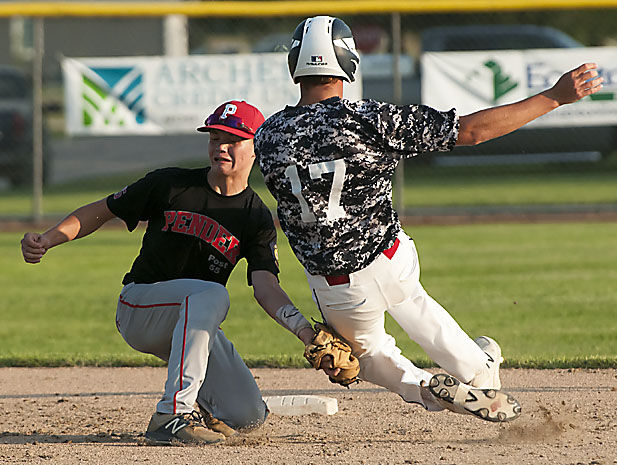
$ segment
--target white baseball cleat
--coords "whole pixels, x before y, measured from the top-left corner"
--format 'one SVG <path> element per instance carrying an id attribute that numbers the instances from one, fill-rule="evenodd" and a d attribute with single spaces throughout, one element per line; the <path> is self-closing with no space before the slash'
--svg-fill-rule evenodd
<path id="1" fill-rule="evenodd" d="M 476 388 L 462 383 L 454 377 L 447 374 L 435 374 L 428 383 L 429 390 L 443 407 L 457 413 L 470 414 L 486 421 L 495 422 L 505 422 L 515 420 L 521 413 L 521 406 L 515 398 L 509 394 L 498 390 Z"/>
<path id="2" fill-rule="evenodd" d="M 500 364 L 504 361 L 500 347 L 492 338 L 485 336 L 480 336 L 473 341 L 486 353 L 488 358 L 486 365 L 487 368 L 481 373 L 475 376 L 469 383 L 471 385 L 478 388 L 501 390 L 501 383 L 499 373 Z"/>

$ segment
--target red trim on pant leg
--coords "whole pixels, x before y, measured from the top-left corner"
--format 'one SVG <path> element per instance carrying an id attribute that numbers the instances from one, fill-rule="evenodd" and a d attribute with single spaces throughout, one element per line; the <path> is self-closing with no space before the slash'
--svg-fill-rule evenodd
<path id="1" fill-rule="evenodd" d="M 174 397 L 173 406 L 174 414 L 178 413 L 177 412 L 177 406 L 176 399 L 177 395 L 183 388 L 183 378 L 184 362 L 186 339 L 187 328 L 188 316 L 188 295 L 185 300 L 185 319 L 183 335 L 182 351 L 182 355 L 180 365 L 180 381 L 179 390 L 175 392 Z"/>
<path id="2" fill-rule="evenodd" d="M 179 306 L 182 304 L 177 302 L 169 303 L 165 303 L 146 305 L 140 305 L 132 304 L 124 300 L 123 300 L 121 296 L 119 299 L 120 303 L 132 308 L 151 308 L 169 306 Z"/>

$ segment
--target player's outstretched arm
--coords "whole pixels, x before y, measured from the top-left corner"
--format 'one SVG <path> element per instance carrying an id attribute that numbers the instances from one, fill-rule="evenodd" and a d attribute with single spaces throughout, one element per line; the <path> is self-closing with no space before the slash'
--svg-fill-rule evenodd
<path id="1" fill-rule="evenodd" d="M 251 276 L 255 299 L 266 312 L 279 324 L 293 333 L 306 345 L 310 343 L 315 333 L 312 326 L 295 306 L 280 285 L 275 275 L 268 271 L 262 270 L 252 272 Z"/>
<path id="2" fill-rule="evenodd" d="M 507 134 L 562 105 L 575 102 L 602 89 L 603 78 L 598 76 L 597 65 L 593 63 L 587 63 L 562 75 L 554 86 L 536 95 L 515 103 L 491 108 L 460 117 L 460 125 L 457 145 L 475 145 Z"/>
<path id="3" fill-rule="evenodd" d="M 26 233 L 21 241 L 21 248 L 24 259 L 27 263 L 39 263 L 46 252 L 51 248 L 68 241 L 86 236 L 97 230 L 106 222 L 115 217 L 106 205 L 106 199 L 102 199 L 98 201 L 81 207 L 68 215 L 56 225 L 42 234 L 31 232 Z"/>
<path id="4" fill-rule="evenodd" d="M 276 277 L 268 271 L 254 271 L 251 276 L 254 289 L 254 294 L 255 298 L 262 308 L 279 324 L 293 333 L 307 346 L 312 343 L 316 333 L 312 326 L 294 305 L 281 287 Z M 337 376 L 341 370 L 334 366 L 333 356 L 327 355 L 322 358 L 321 365 L 321 369 L 329 376 Z"/>

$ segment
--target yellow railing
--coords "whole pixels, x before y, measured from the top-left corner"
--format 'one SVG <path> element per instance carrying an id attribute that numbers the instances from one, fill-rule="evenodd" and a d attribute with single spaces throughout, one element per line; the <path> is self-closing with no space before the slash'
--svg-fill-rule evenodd
<path id="1" fill-rule="evenodd" d="M 174 14 L 199 17 L 218 17 L 297 16 L 320 14 L 337 14 L 418 13 L 510 11 L 548 10 L 557 9 L 588 9 L 617 8 L 617 0 L 404 0 L 379 1 L 371 0 L 346 0 L 328 1 L 316 0 L 314 1 L 209 1 L 199 2 L 193 1 L 171 2 L 10 2 L 0 3 L 0 17 L 8 17 L 17 15 L 51 17 L 74 16 L 160 16 Z"/>

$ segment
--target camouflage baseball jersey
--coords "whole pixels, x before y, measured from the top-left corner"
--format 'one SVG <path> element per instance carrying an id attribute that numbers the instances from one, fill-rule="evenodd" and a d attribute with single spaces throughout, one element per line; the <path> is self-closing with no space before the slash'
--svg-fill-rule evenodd
<path id="1" fill-rule="evenodd" d="M 255 144 L 257 158 L 267 186 L 277 201 L 279 222 L 296 256 L 310 274 L 338 275 L 351 273 L 367 266 L 384 250 L 392 246 L 401 226 L 392 205 L 392 177 L 399 160 L 423 152 L 452 150 L 458 137 L 458 117 L 454 109 L 444 113 L 422 105 L 399 106 L 371 100 L 353 102 L 335 97 L 311 105 L 286 108 L 270 117 L 256 133 Z"/>

